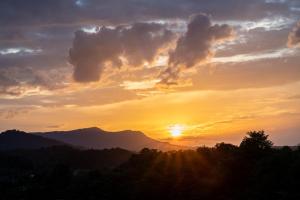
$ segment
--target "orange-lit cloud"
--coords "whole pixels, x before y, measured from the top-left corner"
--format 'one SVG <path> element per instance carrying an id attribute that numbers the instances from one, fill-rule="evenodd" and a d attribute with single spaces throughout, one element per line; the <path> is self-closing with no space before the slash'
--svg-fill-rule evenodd
<path id="1" fill-rule="evenodd" d="M 288 38 L 288 43 L 287 43 L 289 47 L 300 47 L 300 20 L 289 35 Z"/>
<path id="2" fill-rule="evenodd" d="M 70 61 L 74 66 L 74 79 L 79 82 L 83 82 L 98 81 L 104 69 L 107 62 L 110 62 L 113 67 L 122 67 L 123 63 L 121 57 L 128 61 L 128 66 L 137 67 L 141 65 L 145 62 L 151 63 L 154 59 L 158 52 L 159 48 L 163 47 L 165 44 L 169 43 L 173 36 L 172 32 L 164 28 L 162 25 L 153 23 L 136 23 L 131 26 L 120 26 L 112 29 L 104 27 L 100 28 L 98 32 L 92 34 L 79 31 L 75 34 L 75 38 L 73 42 L 73 46 L 70 50 Z"/>
<path id="3" fill-rule="evenodd" d="M 225 40 L 233 37 L 234 33 L 233 28 L 225 24 L 221 25 L 212 25 L 210 18 L 205 14 L 199 14 L 193 16 L 190 21 L 187 28 L 187 32 L 183 36 L 178 39 L 176 47 L 169 55 L 169 65 L 165 71 L 163 71 L 161 75 L 162 79 L 161 84 L 170 84 L 174 83 L 178 79 L 179 73 L 183 68 L 189 68 L 202 63 L 206 61 L 213 56 L 212 45 L 219 42 L 220 43 Z"/>

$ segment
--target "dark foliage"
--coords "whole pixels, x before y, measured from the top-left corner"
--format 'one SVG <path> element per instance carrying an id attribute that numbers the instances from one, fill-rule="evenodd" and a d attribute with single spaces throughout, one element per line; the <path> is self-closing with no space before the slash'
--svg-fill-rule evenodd
<path id="1" fill-rule="evenodd" d="M 183 200 L 196 200 L 200 199 L 219 200 L 269 200 L 300 199 L 299 181 L 300 177 L 300 150 L 293 150 L 289 147 L 273 148 L 272 144 L 267 135 L 261 132 L 250 132 L 241 143 L 239 147 L 231 144 L 221 143 L 212 148 L 200 147 L 196 150 L 162 152 L 157 150 L 144 149 L 136 155 L 122 149 L 80 151 L 69 147 L 54 147 L 37 150 L 16 151 L 2 152 L 0 156 L 1 163 L 0 168 L 0 189 L 1 199 L 81 199 L 85 200 L 91 199 L 156 200 L 164 199 Z"/>

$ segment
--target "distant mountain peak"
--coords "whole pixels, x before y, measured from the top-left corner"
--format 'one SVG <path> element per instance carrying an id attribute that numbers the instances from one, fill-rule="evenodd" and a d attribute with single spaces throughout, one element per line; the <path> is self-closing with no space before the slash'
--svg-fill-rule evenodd
<path id="1" fill-rule="evenodd" d="M 87 132 L 104 132 L 104 130 L 99 128 L 100 127 L 89 127 L 87 128 L 83 128 L 72 130 L 72 131 Z"/>
<path id="2" fill-rule="evenodd" d="M 98 127 L 90 127 L 86 128 L 82 128 L 77 130 L 89 130 L 102 131 L 102 129 Z"/>
<path id="3" fill-rule="evenodd" d="M 14 129 L 9 129 L 11 130 L 7 130 L 1 133 L 3 135 L 8 135 L 23 134 L 28 134 L 26 132 Z"/>
<path id="4" fill-rule="evenodd" d="M 71 134 L 76 132 L 77 133 L 87 134 L 94 133 L 111 134 L 126 134 L 139 135 L 146 136 L 143 132 L 139 131 L 132 130 L 128 129 L 129 130 L 115 131 L 107 131 L 98 127 L 90 127 L 86 128 L 82 128 L 68 131 L 61 131 L 63 132 L 67 132 L 71 133 Z"/>
<path id="5" fill-rule="evenodd" d="M 2 132 L 0 135 L 0 151 L 2 150 L 23 149 L 36 149 L 46 147 L 61 145 L 66 145 L 65 143 L 58 141 L 54 139 L 47 138 L 37 135 L 32 134 L 17 130 L 9 130 Z"/>
<path id="6" fill-rule="evenodd" d="M 91 127 L 87 128 L 83 128 L 74 130 L 66 131 L 60 131 L 40 133 L 35 133 L 44 137 L 54 139 L 74 146 L 78 146 L 86 148 L 95 149 L 115 148 L 119 147 L 124 149 L 138 151 L 144 148 L 148 148 L 164 150 L 171 150 L 180 149 L 181 147 L 164 142 L 159 141 L 151 138 L 144 134 L 143 132 L 139 131 L 126 130 L 120 131 L 106 131 L 97 127 Z"/>
<path id="7" fill-rule="evenodd" d="M 146 136 L 143 132 L 139 131 L 129 130 L 122 130 L 124 131 L 114 132 L 117 133 L 126 133 L 140 135 Z"/>

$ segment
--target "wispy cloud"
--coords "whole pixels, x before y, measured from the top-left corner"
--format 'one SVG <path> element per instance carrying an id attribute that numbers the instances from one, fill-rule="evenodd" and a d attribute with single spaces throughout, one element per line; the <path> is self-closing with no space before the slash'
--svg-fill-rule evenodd
<path id="1" fill-rule="evenodd" d="M 17 54 L 37 54 L 43 51 L 40 49 L 33 49 L 22 47 L 17 47 L 19 48 L 14 48 L 0 49 L 0 54 L 2 55 Z"/>
<path id="2" fill-rule="evenodd" d="M 249 54 L 240 54 L 232 56 L 224 57 L 218 57 L 212 58 L 211 62 L 214 63 L 218 63 L 237 62 L 245 62 L 259 60 L 263 59 L 286 58 L 295 56 L 298 52 L 296 50 L 285 48 L 281 48 L 283 49 L 271 50 L 272 51 L 257 52 Z"/>

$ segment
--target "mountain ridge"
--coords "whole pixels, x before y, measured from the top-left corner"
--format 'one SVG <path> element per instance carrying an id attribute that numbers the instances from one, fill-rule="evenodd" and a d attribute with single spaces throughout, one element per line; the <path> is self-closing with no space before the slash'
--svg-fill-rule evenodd
<path id="1" fill-rule="evenodd" d="M 138 151 L 144 148 L 158 149 L 164 151 L 172 150 L 176 150 L 186 148 L 176 145 L 170 144 L 166 142 L 162 142 L 151 138 L 147 136 L 141 131 L 126 130 L 120 131 L 106 131 L 100 128 L 96 127 L 90 127 L 88 128 L 82 128 L 73 130 L 65 131 L 39 132 L 35 132 L 31 134 L 33 134 L 63 142 L 74 146 L 78 146 L 89 149 L 94 149 L 117 148 L 121 148 L 134 151 Z"/>
<path id="2" fill-rule="evenodd" d="M 21 131 L 13 129 L 14 130 L 9 130 L 5 131 L 0 134 L 0 150 L 4 150 L 23 149 L 35 149 L 54 146 L 63 146 L 68 145 L 64 143 L 53 139 L 47 138 L 45 138 L 41 136 L 35 135 Z"/>

